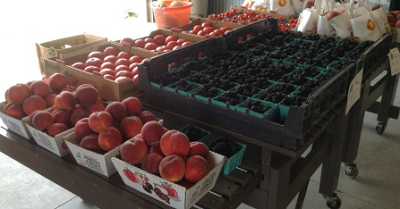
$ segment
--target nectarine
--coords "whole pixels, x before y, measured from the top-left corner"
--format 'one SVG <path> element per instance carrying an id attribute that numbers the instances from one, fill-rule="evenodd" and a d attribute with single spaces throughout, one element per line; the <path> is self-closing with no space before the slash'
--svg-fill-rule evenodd
<path id="1" fill-rule="evenodd" d="M 107 112 L 105 111 L 101 111 L 99 112 L 95 112 L 90 114 L 89 117 L 89 125 L 91 129 L 95 132 L 99 133 L 103 128 L 112 126 L 114 124 L 112 116 Z"/>
<path id="2" fill-rule="evenodd" d="M 67 78 L 64 74 L 60 73 L 55 73 L 48 77 L 48 83 L 51 89 L 57 92 L 58 92 L 62 89 L 66 87 L 67 87 L 68 83 L 68 79 Z"/>
<path id="3" fill-rule="evenodd" d="M 174 154 L 178 155 L 182 157 L 186 157 L 188 155 L 190 148 L 190 141 L 186 135 L 179 131 L 175 130 L 170 130 L 168 131 L 162 135 L 160 142 L 160 146 L 163 153 L 166 156 Z"/>
<path id="4" fill-rule="evenodd" d="M 185 161 L 181 156 L 177 155 L 171 155 L 164 157 L 160 163 L 159 168 L 159 172 L 161 177 L 167 181 L 176 182 L 180 181 L 184 177 L 186 168 Z"/>
<path id="5" fill-rule="evenodd" d="M 53 117 L 50 112 L 43 110 L 39 111 L 37 111 L 34 115 L 32 120 L 32 124 L 35 129 L 43 131 L 44 130 L 51 126 L 53 123 Z"/>
<path id="6" fill-rule="evenodd" d="M 122 136 L 119 130 L 116 128 L 112 126 L 110 126 L 102 129 L 101 130 L 99 133 L 98 142 L 101 148 L 106 151 L 109 151 L 121 145 L 122 141 Z M 89 126 L 90 124 L 90 119 L 89 121 Z"/>
<path id="7" fill-rule="evenodd" d="M 49 84 L 42 80 L 37 80 L 31 83 L 30 88 L 33 94 L 40 96 L 44 98 L 51 93 L 51 90 Z"/>
<path id="8" fill-rule="evenodd" d="M 38 110 L 43 110 L 47 108 L 47 106 L 46 102 L 41 96 L 35 95 L 30 95 L 23 103 L 23 107 L 22 105 L 24 112 L 28 115 L 29 115 L 35 111 Z"/>
<path id="9" fill-rule="evenodd" d="M 132 138 L 122 143 L 120 148 L 121 158 L 126 162 L 130 164 L 138 164 L 142 163 L 143 158 L 148 152 L 148 147 L 146 143 L 141 139 L 137 138 Z"/>
<path id="10" fill-rule="evenodd" d="M 17 119 L 22 119 L 25 115 L 25 114 L 21 105 L 16 104 L 12 102 L 10 102 L 6 104 L 3 109 L 3 112 L 8 115 Z"/>
<path id="11" fill-rule="evenodd" d="M 105 111 L 109 113 L 113 118 L 114 122 L 115 123 L 119 124 L 123 118 L 127 117 L 127 112 L 126 108 L 121 102 L 117 101 L 112 101 L 114 102 L 111 102 L 106 106 Z"/>
<path id="12" fill-rule="evenodd" d="M 93 134 L 95 133 L 87 135 L 84 137 L 83 137 L 79 144 L 80 144 L 80 146 L 86 149 L 99 153 L 103 153 L 104 151 L 100 146 L 98 142 L 98 134 Z"/>
<path id="13" fill-rule="evenodd" d="M 130 96 L 132 97 L 128 97 L 124 99 L 123 99 L 121 103 L 126 106 L 127 111 L 127 115 L 130 116 L 139 116 L 142 110 L 142 104 L 140 100 L 136 97 Z"/>
<path id="14" fill-rule="evenodd" d="M 64 91 L 62 92 L 56 96 L 54 102 L 56 106 L 60 109 L 65 110 L 71 110 L 75 108 L 77 101 L 74 94 L 72 92 L 66 91 Z"/>
<path id="15" fill-rule="evenodd" d="M 142 122 L 139 117 L 133 116 L 129 116 L 131 117 L 127 117 L 123 118 L 120 124 L 119 128 L 123 137 L 126 139 L 129 138 L 136 136 L 136 135 L 141 133 L 142 126 L 143 126 Z"/>
<path id="16" fill-rule="evenodd" d="M 206 159 L 199 155 L 195 155 L 191 156 L 187 159 L 186 164 L 185 179 L 193 183 L 195 183 L 202 179 L 202 178 L 208 174 L 209 170 L 209 165 Z"/>
<path id="17" fill-rule="evenodd" d="M 88 118 L 82 118 L 75 124 L 74 128 L 74 132 L 77 139 L 80 140 L 87 135 L 94 133 L 95 133 L 90 127 L 88 123 Z"/>
<path id="18" fill-rule="evenodd" d="M 86 107 L 96 102 L 99 96 L 99 93 L 97 89 L 93 86 L 89 84 L 83 84 L 79 86 L 78 86 L 75 92 L 75 93 L 77 100 L 78 103 Z"/>
<path id="19" fill-rule="evenodd" d="M 144 156 L 141 164 L 141 168 L 146 171 L 156 175 L 159 175 L 159 166 L 163 158 L 163 156 L 156 152 L 151 152 L 153 153 L 148 153 Z"/>
<path id="20" fill-rule="evenodd" d="M 164 130 L 162 125 L 156 121 L 149 121 L 143 125 L 141 132 L 143 139 L 148 145 L 152 145 L 160 143 L 160 140 L 163 134 L 164 134 Z"/>
<path id="21" fill-rule="evenodd" d="M 28 97 L 32 95 L 30 87 L 26 84 L 21 83 L 14 85 L 12 85 L 8 90 L 8 96 L 10 100 L 11 101 L 16 104 L 22 104 Z"/>

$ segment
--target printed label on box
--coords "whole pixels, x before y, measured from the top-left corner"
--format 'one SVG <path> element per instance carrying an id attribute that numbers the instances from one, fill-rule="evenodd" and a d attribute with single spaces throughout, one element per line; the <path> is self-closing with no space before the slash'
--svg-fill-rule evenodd
<path id="1" fill-rule="evenodd" d="M 388 55 L 390 63 L 391 73 L 392 77 L 393 76 L 397 74 L 400 73 L 400 53 L 397 47 L 392 49 L 391 49 Z"/>
<path id="2" fill-rule="evenodd" d="M 84 166 L 102 174 L 104 174 L 104 172 L 101 168 L 101 164 L 98 159 L 92 157 L 85 154 L 81 154 L 80 152 L 77 152 L 76 156 L 75 154 L 78 163 Z"/>
<path id="3" fill-rule="evenodd" d="M 56 151 L 53 146 L 51 141 L 50 141 L 46 135 L 41 132 L 36 131 L 32 131 L 32 134 L 37 143 L 41 146 L 49 150 L 50 151 L 54 152 Z"/>

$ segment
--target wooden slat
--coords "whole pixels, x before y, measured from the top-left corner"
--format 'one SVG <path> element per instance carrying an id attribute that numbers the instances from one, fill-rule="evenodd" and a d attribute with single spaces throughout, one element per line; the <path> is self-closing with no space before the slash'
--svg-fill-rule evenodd
<path id="1" fill-rule="evenodd" d="M 232 181 L 228 179 L 224 178 L 224 175 L 221 175 L 216 183 L 216 184 L 212 190 L 214 192 L 220 195 L 229 200 L 230 200 L 236 195 L 240 192 L 241 186 Z"/>
<path id="2" fill-rule="evenodd" d="M 202 208 L 209 209 L 224 208 L 224 205 L 226 205 L 228 201 L 225 199 L 214 194 L 210 192 L 208 192 L 204 197 L 199 200 L 196 204 Z"/>

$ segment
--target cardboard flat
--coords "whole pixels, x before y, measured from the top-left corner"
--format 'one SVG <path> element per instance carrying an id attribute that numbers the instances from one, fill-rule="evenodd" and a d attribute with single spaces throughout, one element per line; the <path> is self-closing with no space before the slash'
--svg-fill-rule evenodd
<path id="1" fill-rule="evenodd" d="M 212 168 L 206 176 L 188 189 L 175 183 L 165 180 L 158 176 L 154 175 L 124 161 L 117 157 L 112 157 L 112 161 L 122 179 L 126 185 L 155 199 L 171 207 L 178 208 L 190 208 L 208 192 L 214 187 L 220 174 L 223 165 L 226 159 L 224 156 L 211 152 L 207 160 Z"/>

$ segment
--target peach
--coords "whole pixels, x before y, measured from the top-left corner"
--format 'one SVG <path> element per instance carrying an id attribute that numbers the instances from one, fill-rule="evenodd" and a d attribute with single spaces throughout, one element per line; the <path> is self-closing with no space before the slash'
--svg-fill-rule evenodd
<path id="1" fill-rule="evenodd" d="M 47 134 L 51 136 L 56 136 L 56 135 L 61 133 L 67 130 L 68 130 L 68 128 L 65 124 L 61 123 L 54 123 L 50 125 L 47 130 Z"/>
<path id="2" fill-rule="evenodd" d="M 47 108 L 47 106 L 46 102 L 41 96 L 35 95 L 31 95 L 23 102 L 22 106 L 25 113 L 25 114 L 29 115 L 35 111 L 38 110 L 43 110 Z"/>
<path id="3" fill-rule="evenodd" d="M 141 132 L 143 139 L 148 145 L 152 145 L 160 143 L 161 138 L 164 133 L 164 130 L 162 125 L 156 121 L 149 121 L 143 125 Z"/>
<path id="4" fill-rule="evenodd" d="M 150 153 L 148 153 L 144 156 L 141 164 L 141 168 L 146 171 L 153 174 L 158 175 L 159 175 L 159 166 L 161 162 L 164 157 L 158 153 L 154 152 Z"/>
<path id="5" fill-rule="evenodd" d="M 161 177 L 166 180 L 169 181 L 173 182 L 177 182 L 183 179 L 185 172 L 186 167 L 185 165 L 185 161 L 181 156 L 177 155 L 170 155 L 165 157 L 164 157 L 160 163 L 159 168 L 159 172 Z"/>
<path id="6" fill-rule="evenodd" d="M 58 95 L 55 93 L 50 93 L 49 95 L 45 97 L 45 102 L 46 100 L 47 107 L 51 107 L 55 105 L 55 97 Z"/>
<path id="7" fill-rule="evenodd" d="M 65 110 L 71 110 L 75 108 L 77 101 L 74 94 L 72 92 L 64 91 L 63 91 L 55 97 L 54 102 L 56 106 L 60 109 Z"/>
<path id="8" fill-rule="evenodd" d="M 44 130 L 51 126 L 53 123 L 54 118 L 53 117 L 50 112 L 43 110 L 39 111 L 37 111 L 34 115 L 32 120 L 32 124 L 35 129 L 43 131 Z"/>
<path id="9" fill-rule="evenodd" d="M 84 148 L 95 152 L 100 153 L 104 152 L 102 148 L 100 146 L 98 142 L 98 136 L 100 135 L 96 134 L 92 133 L 93 134 L 89 134 L 82 138 L 82 139 L 79 144 L 80 146 Z"/>
<path id="10" fill-rule="evenodd" d="M 142 122 L 139 117 L 133 116 L 129 116 L 131 117 L 127 117 L 123 118 L 119 126 L 119 129 L 122 135 L 125 139 L 133 137 L 141 133 L 142 126 L 143 126 Z"/>
<path id="11" fill-rule="evenodd" d="M 199 155 L 194 155 L 187 158 L 186 162 L 186 166 L 185 179 L 189 181 L 189 182 L 196 183 L 209 173 L 209 165 L 206 159 Z"/>
<path id="12" fill-rule="evenodd" d="M 31 83 L 30 88 L 33 94 L 40 96 L 44 98 L 51 93 L 51 90 L 49 84 L 42 80 L 37 80 Z"/>
<path id="13" fill-rule="evenodd" d="M 121 103 L 126 107 L 127 111 L 127 115 L 130 116 L 134 115 L 135 116 L 139 116 L 142 110 L 142 102 L 136 97 L 130 96 L 132 97 L 128 97 L 124 99 L 123 99 Z"/>
<path id="14" fill-rule="evenodd" d="M 78 110 L 76 111 L 70 111 L 72 112 L 70 118 L 70 122 L 72 126 L 76 126 L 74 125 L 80 120 L 84 118 L 87 118 L 91 115 L 85 110 Z"/>
<path id="15" fill-rule="evenodd" d="M 13 85 L 8 89 L 8 94 L 9 100 L 16 104 L 22 104 L 28 97 L 32 95 L 30 87 L 26 84 L 20 83 L 19 84 Z"/>
<path id="16" fill-rule="evenodd" d="M 148 152 L 148 147 L 146 143 L 141 139 L 137 138 L 130 138 L 130 139 L 121 144 L 120 150 L 121 156 L 122 159 L 126 162 L 130 164 L 138 164 L 142 163 L 143 158 Z"/>
<path id="17" fill-rule="evenodd" d="M 94 112 L 104 111 L 105 109 L 105 107 L 103 103 L 95 102 L 97 103 L 94 103 L 90 105 L 86 108 L 86 111 L 90 114 Z"/>
<path id="18" fill-rule="evenodd" d="M 145 110 L 146 111 L 142 111 L 139 115 L 139 118 L 142 120 L 143 124 L 144 124 L 150 121 L 158 121 L 158 120 L 154 115 L 152 112 Z"/>
<path id="19" fill-rule="evenodd" d="M 176 154 L 182 156 L 180 157 L 184 157 L 188 155 L 190 148 L 190 141 L 186 135 L 176 130 L 170 130 L 166 132 L 166 133 L 162 135 L 160 142 L 161 152 L 162 150 L 163 154 L 167 156 L 172 154 Z"/>
<path id="20" fill-rule="evenodd" d="M 110 103 L 106 106 L 105 111 L 107 112 L 113 117 L 114 123 L 115 123 L 119 124 L 123 118 L 127 117 L 127 111 L 125 107 L 122 103 L 118 101 L 115 101 Z"/>
<path id="21" fill-rule="evenodd" d="M 4 106 L 3 111 L 4 113 L 14 118 L 19 119 L 23 119 L 21 118 L 25 117 L 25 114 L 21 105 L 13 103 L 14 102 L 9 102 Z"/>
<path id="22" fill-rule="evenodd" d="M 88 121 L 90 119 L 86 118 L 83 118 L 76 122 L 76 123 L 74 127 L 74 132 L 76 137 L 79 141 L 84 137 L 90 134 L 96 133 L 90 128 Z"/>
<path id="23" fill-rule="evenodd" d="M 48 83 L 50 88 L 55 91 L 58 92 L 62 89 L 66 87 L 67 87 L 68 83 L 68 79 L 67 78 L 64 74 L 60 73 L 55 73 L 48 77 Z"/>
<path id="24" fill-rule="evenodd" d="M 28 120 L 29 118 L 28 123 L 29 125 L 33 126 L 33 118 L 36 113 L 42 110 L 37 110 L 35 111 L 30 115 L 29 116 Z"/>
<path id="25" fill-rule="evenodd" d="M 123 139 L 121 134 L 119 130 L 116 128 L 112 126 L 108 126 L 110 127 L 103 127 L 99 133 L 98 142 L 101 148 L 106 151 L 109 151 L 121 145 Z M 90 118 L 89 120 L 89 126 L 90 124 Z"/>
<path id="26" fill-rule="evenodd" d="M 105 111 L 101 111 L 99 112 L 95 112 L 90 114 L 89 117 L 89 125 L 90 127 L 93 131 L 98 133 L 104 128 L 112 126 L 114 124 L 112 116 L 107 112 Z"/>
<path id="27" fill-rule="evenodd" d="M 154 144 L 156 145 L 152 145 L 150 148 L 149 153 L 155 152 L 160 154 L 160 155 L 164 156 L 164 155 L 161 150 L 160 145 L 161 144 Z"/>
<path id="28" fill-rule="evenodd" d="M 77 100 L 78 103 L 86 107 L 96 102 L 99 96 L 99 93 L 97 89 L 93 86 L 89 84 L 83 84 L 79 86 L 78 86 L 75 92 L 75 93 Z"/>
<path id="29" fill-rule="evenodd" d="M 6 89 L 4 97 L 5 97 L 6 104 L 7 103 L 8 103 L 12 102 L 8 94 L 9 93 L 9 89 Z"/>
<path id="30" fill-rule="evenodd" d="M 60 92 L 66 91 L 75 92 L 77 88 L 74 86 L 68 85 L 68 86 L 60 90 Z"/>
<path id="31" fill-rule="evenodd" d="M 190 142 L 190 148 L 188 156 L 199 155 L 206 159 L 208 158 L 209 153 L 209 149 L 206 144 L 203 143 L 198 141 L 192 141 L 194 142 Z"/>
<path id="32" fill-rule="evenodd" d="M 68 127 L 71 127 L 70 114 L 70 113 L 65 110 L 56 110 L 50 113 L 53 115 L 54 121 L 52 122 L 56 123 L 60 123 L 64 124 Z"/>

